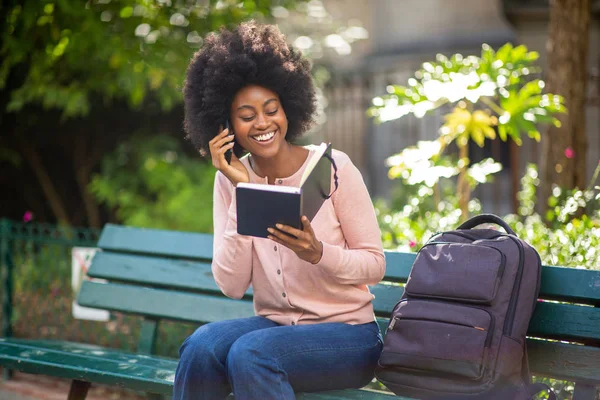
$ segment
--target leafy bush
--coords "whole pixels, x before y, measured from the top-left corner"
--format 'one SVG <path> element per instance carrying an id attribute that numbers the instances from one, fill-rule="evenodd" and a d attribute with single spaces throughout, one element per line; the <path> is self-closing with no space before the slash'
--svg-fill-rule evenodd
<path id="1" fill-rule="evenodd" d="M 120 145 L 117 150 L 103 159 L 101 174 L 95 175 L 89 188 L 99 201 L 114 209 L 117 217 L 121 223 L 132 226 L 203 232 L 212 232 L 212 193 L 215 173 L 215 169 L 199 157 L 193 158 L 184 154 L 179 141 L 166 135 L 161 135 L 148 138 L 138 137 Z"/>
<path id="2" fill-rule="evenodd" d="M 555 186 L 552 195 L 548 201 L 549 209 L 544 217 L 534 212 L 533 207 L 536 198 L 537 172 L 535 165 L 531 164 L 521 182 L 522 188 L 519 194 L 519 215 L 510 215 L 505 217 L 506 221 L 510 224 L 518 235 L 537 249 L 543 262 L 548 264 L 590 269 L 600 269 L 600 194 L 595 193 L 599 188 L 591 189 L 600 169 L 600 164 L 596 170 L 590 186 L 584 190 L 577 189 L 565 191 Z"/>
<path id="3" fill-rule="evenodd" d="M 445 114 L 445 122 L 439 131 L 440 135 L 436 140 L 419 142 L 416 146 L 407 147 L 400 153 L 388 159 L 389 175 L 392 179 L 400 177 L 409 181 L 425 181 L 431 188 L 442 178 L 458 177 L 456 188 L 462 221 L 468 217 L 473 180 L 499 171 L 501 166 L 490 159 L 473 166 L 469 157 L 469 142 L 472 141 L 482 148 L 486 139 L 507 141 L 509 137 L 518 145 L 522 144 L 521 134 L 526 134 L 539 142 L 541 138 L 539 125 L 546 124 L 561 126 L 556 114 L 566 112 L 562 97 L 548 93 L 542 94 L 545 82 L 532 76 L 533 73 L 540 73 L 540 69 L 535 63 L 539 56 L 537 52 L 531 52 L 523 45 L 515 47 L 509 42 L 496 51 L 483 43 L 481 56 L 456 54 L 450 57 L 438 54 L 435 61 L 427 62 L 408 81 L 408 86 L 392 85 L 387 86 L 387 95 L 375 97 L 367 113 L 380 123 L 397 119 L 409 114 L 420 118 L 430 111 L 443 107 L 450 111 Z M 458 162 L 450 163 L 440 160 L 444 151 L 452 143 L 456 143 L 459 155 Z"/>
<path id="4" fill-rule="evenodd" d="M 548 202 L 550 209 L 543 217 L 534 211 L 537 195 L 537 168 L 532 163 L 521 181 L 521 190 L 518 195 L 519 201 L 519 214 L 511 214 L 504 217 L 518 235 L 532 245 L 540 254 L 543 263 L 548 264 L 600 270 L 600 201 L 599 186 L 592 188 L 600 170 L 599 164 L 588 188 L 584 190 L 577 189 L 568 191 L 555 187 Z M 417 251 L 435 232 L 452 229 L 459 225 L 461 214 L 457 197 L 452 195 L 452 188 L 439 202 L 433 201 L 434 190 L 424 185 L 414 185 L 400 209 L 389 208 L 383 201 L 375 201 L 376 210 L 385 248 L 406 251 Z M 477 198 L 469 201 L 469 211 L 473 213 L 481 213 L 481 204 Z M 399 204 L 396 200 L 392 204 Z"/>

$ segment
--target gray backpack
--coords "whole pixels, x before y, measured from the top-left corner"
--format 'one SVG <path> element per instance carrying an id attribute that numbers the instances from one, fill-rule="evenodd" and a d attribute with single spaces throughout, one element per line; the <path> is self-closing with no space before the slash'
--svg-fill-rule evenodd
<path id="1" fill-rule="evenodd" d="M 528 399 L 541 390 L 548 390 L 547 386 L 539 384 L 531 385 L 527 363 L 525 339 L 529 323 L 537 301 L 540 286 L 541 262 L 537 251 L 515 235 L 511 228 L 498 215 L 482 214 L 467 221 L 455 230 L 435 234 L 418 252 L 403 294 L 392 312 L 376 374 L 378 379 L 396 394 L 423 399 L 437 398 L 450 399 Z M 491 229 L 471 229 L 483 223 L 494 223 L 502 227 L 507 233 Z"/>

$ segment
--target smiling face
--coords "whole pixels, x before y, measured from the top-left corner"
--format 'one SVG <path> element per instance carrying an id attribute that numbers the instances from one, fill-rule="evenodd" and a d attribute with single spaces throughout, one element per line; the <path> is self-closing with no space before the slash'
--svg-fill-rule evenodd
<path id="1" fill-rule="evenodd" d="M 233 100 L 230 113 L 231 122 L 236 141 L 246 150 L 255 156 L 262 158 L 270 158 L 276 155 L 282 146 L 286 144 L 285 140 L 288 124 L 286 116 L 277 94 L 266 88 L 255 85 L 249 85 L 239 90 Z"/>

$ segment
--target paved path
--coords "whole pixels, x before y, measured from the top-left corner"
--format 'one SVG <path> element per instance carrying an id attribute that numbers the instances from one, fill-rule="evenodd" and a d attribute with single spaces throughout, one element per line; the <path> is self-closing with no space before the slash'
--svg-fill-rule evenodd
<path id="1" fill-rule="evenodd" d="M 0 400 L 37 400 L 37 399 L 30 397 L 26 397 L 16 393 L 3 390 L 0 390 Z"/>

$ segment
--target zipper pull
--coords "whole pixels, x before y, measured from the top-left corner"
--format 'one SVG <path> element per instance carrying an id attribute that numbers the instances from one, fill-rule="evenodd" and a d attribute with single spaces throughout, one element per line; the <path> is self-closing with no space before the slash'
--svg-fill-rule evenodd
<path id="1" fill-rule="evenodd" d="M 389 330 L 393 330 L 394 327 L 396 323 L 399 318 L 398 317 L 394 317 L 390 323 L 388 329 Z"/>

